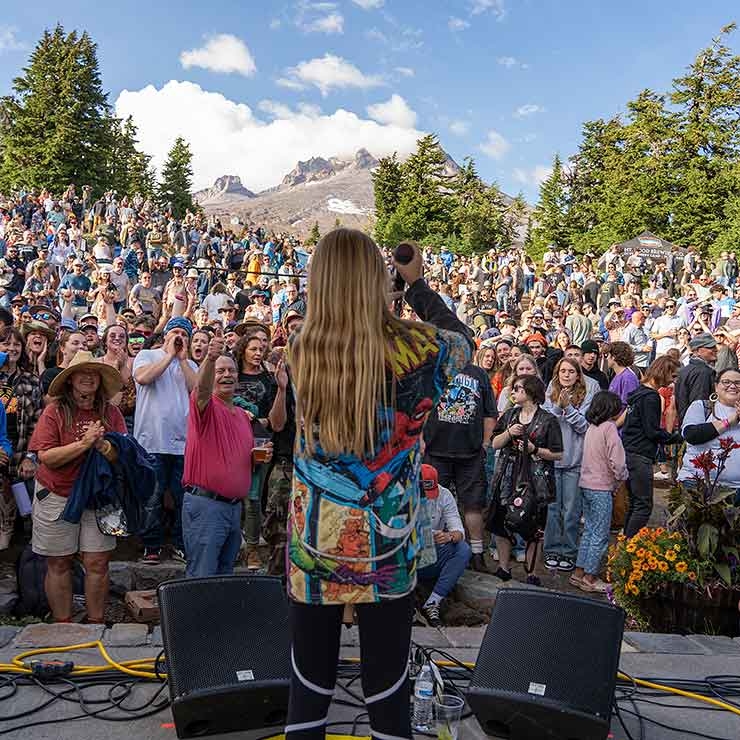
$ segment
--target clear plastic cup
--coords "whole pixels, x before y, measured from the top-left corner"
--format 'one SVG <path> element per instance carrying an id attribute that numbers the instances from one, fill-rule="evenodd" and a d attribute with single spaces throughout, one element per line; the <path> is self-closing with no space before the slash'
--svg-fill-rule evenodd
<path id="1" fill-rule="evenodd" d="M 457 740 L 460 722 L 464 705 L 464 700 L 456 695 L 448 694 L 444 694 L 434 698 L 434 718 L 436 733 L 438 740 Z"/>

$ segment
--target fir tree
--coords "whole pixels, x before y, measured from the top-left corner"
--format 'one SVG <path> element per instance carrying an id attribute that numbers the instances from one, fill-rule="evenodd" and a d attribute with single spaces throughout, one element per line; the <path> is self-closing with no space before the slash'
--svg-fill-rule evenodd
<path id="1" fill-rule="evenodd" d="M 309 235 L 304 242 L 304 244 L 309 246 L 318 244 L 321 237 L 318 221 L 315 221 L 313 226 Z"/>
<path id="2" fill-rule="evenodd" d="M 53 31 L 46 31 L 30 56 L 28 65 L 13 82 L 13 94 L 3 99 L 1 116 L 2 160 L 0 164 L 0 183 L 6 187 L 48 187 L 60 193 L 71 182 L 89 184 L 99 191 L 106 186 L 108 147 L 110 140 L 110 107 L 103 89 L 98 66 L 96 45 L 87 33 L 67 32 L 58 24 Z"/>
<path id="3" fill-rule="evenodd" d="M 531 232 L 532 248 L 532 256 L 541 257 L 549 245 L 553 245 L 559 250 L 569 245 L 566 217 L 566 197 L 562 167 L 562 163 L 558 154 L 556 154 L 553 163 L 551 175 L 540 185 L 540 192 L 539 201 L 534 211 L 533 218 L 535 225 Z"/>
<path id="4" fill-rule="evenodd" d="M 168 154 L 167 160 L 162 170 L 161 179 L 159 187 L 159 198 L 166 207 L 171 210 L 176 218 L 183 218 L 187 210 L 194 210 L 194 204 L 192 198 L 192 155 L 188 143 L 181 137 L 177 137 Z"/>
<path id="5" fill-rule="evenodd" d="M 387 246 L 393 244 L 387 240 L 385 231 L 389 220 L 396 211 L 399 204 L 402 186 L 402 167 L 397 158 L 395 151 L 392 156 L 381 158 L 372 174 L 376 220 L 374 232 L 376 240 L 382 245 Z"/>

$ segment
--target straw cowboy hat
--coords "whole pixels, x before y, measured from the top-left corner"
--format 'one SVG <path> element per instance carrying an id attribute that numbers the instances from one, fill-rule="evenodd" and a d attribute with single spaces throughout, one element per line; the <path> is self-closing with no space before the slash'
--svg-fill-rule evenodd
<path id="1" fill-rule="evenodd" d="M 38 332 L 44 335 L 49 341 L 53 341 L 56 337 L 56 332 L 45 323 L 35 320 L 31 320 L 22 324 L 20 328 L 21 333 L 24 339 L 26 339 L 30 333 Z"/>
<path id="2" fill-rule="evenodd" d="M 123 384 L 121 376 L 117 369 L 96 359 L 91 352 L 80 350 L 75 354 L 68 367 L 56 376 L 50 385 L 48 393 L 52 398 L 61 396 L 67 381 L 73 373 L 82 370 L 94 371 L 100 374 L 103 393 L 107 400 L 116 395 L 121 389 Z"/>

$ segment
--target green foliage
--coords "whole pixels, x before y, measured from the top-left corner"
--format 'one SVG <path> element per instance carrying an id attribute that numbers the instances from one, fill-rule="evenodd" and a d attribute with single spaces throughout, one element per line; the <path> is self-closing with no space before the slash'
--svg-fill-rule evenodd
<path id="1" fill-rule="evenodd" d="M 307 245 L 316 245 L 319 241 L 321 237 L 318 221 L 315 221 L 310 233 L 304 243 Z"/>
<path id="2" fill-rule="evenodd" d="M 568 242 L 579 251 L 603 252 L 610 244 L 628 239 L 646 229 L 683 246 L 695 245 L 706 253 L 737 248 L 740 231 L 740 180 L 738 169 L 740 144 L 740 56 L 732 54 L 724 39 L 736 29 L 734 24 L 724 27 L 708 48 L 701 51 L 683 75 L 674 79 L 672 91 L 667 96 L 646 89 L 627 105 L 625 117 L 585 122 L 578 152 L 570 161 L 565 180 L 564 207 L 554 182 L 542 192 L 537 211 L 535 230 L 555 244 L 562 233 L 558 217 L 564 216 Z M 532 252 L 540 251 L 542 239 L 532 237 Z"/>
<path id="3" fill-rule="evenodd" d="M 106 185 L 108 153 L 111 133 L 110 107 L 102 87 L 98 66 L 96 45 L 87 33 L 66 33 L 60 24 L 51 31 L 46 30 L 31 54 L 28 64 L 13 82 L 13 95 L 3 98 L 0 134 L 2 141 L 2 161 L 0 165 L 0 185 L 6 188 L 30 187 L 37 188 L 49 187 L 58 193 L 71 182 L 89 184 L 98 191 Z"/>
<path id="4" fill-rule="evenodd" d="M 553 162 L 551 175 L 541 183 L 539 202 L 534 211 L 533 218 L 535 225 L 532 231 L 531 240 L 533 253 L 541 257 L 549 245 L 554 245 L 558 250 L 567 247 L 569 243 L 569 235 L 567 221 L 567 205 L 564 174 L 560 157 L 556 153 Z"/>
<path id="5" fill-rule="evenodd" d="M 192 155 L 188 143 L 181 137 L 177 137 L 169 153 L 162 171 L 161 179 L 158 190 L 159 198 L 164 204 L 170 204 L 176 218 L 183 218 L 187 210 L 194 210 L 194 204 L 192 198 Z"/>
<path id="6" fill-rule="evenodd" d="M 382 159 L 373 176 L 376 215 L 375 238 L 381 245 L 390 247 L 405 239 L 412 239 L 437 248 L 445 246 L 455 253 L 468 254 L 487 250 L 500 243 L 509 244 L 516 235 L 519 222 L 525 211 L 526 205 L 520 197 L 508 205 L 495 183 L 488 187 L 478 176 L 473 160 L 467 157 L 460 170 L 454 174 L 448 174 L 447 158 L 435 135 L 427 135 L 418 141 L 416 151 L 403 163 L 398 162 L 396 155 Z"/>
<path id="7" fill-rule="evenodd" d="M 150 164 L 150 157 L 137 149 L 136 129 L 131 119 L 123 121 L 113 116 L 106 94 L 103 90 L 97 59 L 97 46 L 86 32 L 67 32 L 59 23 L 52 31 L 46 30 L 31 54 L 27 65 L 13 83 L 13 94 L 0 100 L 0 188 L 6 190 L 25 188 L 48 188 L 60 194 L 71 182 L 90 185 L 97 194 L 110 188 L 122 193 L 141 193 L 149 197 L 154 191 L 154 176 Z"/>

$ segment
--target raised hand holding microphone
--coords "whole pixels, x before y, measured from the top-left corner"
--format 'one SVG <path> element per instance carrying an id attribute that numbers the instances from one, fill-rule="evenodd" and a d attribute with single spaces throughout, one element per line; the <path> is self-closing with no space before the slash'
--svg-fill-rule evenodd
<path id="1" fill-rule="evenodd" d="M 393 262 L 396 273 L 393 286 L 394 292 L 402 294 L 394 302 L 394 312 L 400 315 L 403 303 L 403 295 L 404 285 L 410 286 L 423 276 L 423 261 L 419 248 L 411 242 L 401 242 L 393 252 Z"/>

